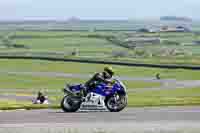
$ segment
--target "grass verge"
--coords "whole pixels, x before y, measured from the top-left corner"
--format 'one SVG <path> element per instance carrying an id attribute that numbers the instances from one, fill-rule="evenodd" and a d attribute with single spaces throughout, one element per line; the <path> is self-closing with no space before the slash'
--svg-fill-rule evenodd
<path id="1" fill-rule="evenodd" d="M 167 90 L 163 90 L 149 91 L 133 93 L 128 94 L 128 107 L 140 107 L 159 106 L 191 106 L 196 105 L 194 106 L 200 105 L 200 89 L 198 88 L 194 88 L 190 89 L 183 89 Z M 54 104 L 50 105 L 34 105 L 29 102 L 23 102 L 8 100 L 10 101 L 1 100 L 0 103 L 0 110 L 22 109 L 28 109 L 26 110 L 33 109 L 43 109 L 52 108 L 56 109 L 60 108 L 60 102 L 62 98 L 62 95 L 58 95 L 60 96 L 50 96 L 50 99 L 54 101 Z"/>
<path id="2" fill-rule="evenodd" d="M 129 106 L 131 107 L 140 106 L 138 107 L 151 106 L 176 106 L 195 105 L 200 105 L 200 88 L 194 88 L 190 89 L 182 89 L 168 90 L 164 90 L 150 91 L 140 92 L 129 94 Z"/>
<path id="3" fill-rule="evenodd" d="M 0 103 L 0 110 L 11 110 L 24 109 L 28 110 L 37 109 L 42 109 L 55 108 L 59 108 L 59 106 L 57 105 L 41 105 L 39 104 L 35 105 L 37 104 L 33 104 L 30 102 L 24 102 L 12 100 L 1 100 Z"/>

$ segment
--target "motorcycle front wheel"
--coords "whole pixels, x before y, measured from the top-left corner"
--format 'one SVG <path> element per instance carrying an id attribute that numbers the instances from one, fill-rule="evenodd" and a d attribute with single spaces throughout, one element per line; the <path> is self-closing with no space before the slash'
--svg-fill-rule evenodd
<path id="1" fill-rule="evenodd" d="M 127 105 L 127 96 L 125 95 L 121 95 L 119 94 L 117 99 L 117 101 L 115 96 L 113 96 L 107 97 L 105 100 L 105 104 L 107 108 L 110 112 L 119 112 L 123 110 Z"/>

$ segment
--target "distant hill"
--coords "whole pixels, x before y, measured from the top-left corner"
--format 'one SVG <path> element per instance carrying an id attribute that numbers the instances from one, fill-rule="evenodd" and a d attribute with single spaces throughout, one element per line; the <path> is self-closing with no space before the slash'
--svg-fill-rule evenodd
<path id="1" fill-rule="evenodd" d="M 164 16 L 159 18 L 161 19 L 159 20 L 166 21 L 183 21 L 190 22 L 193 20 L 191 18 L 185 17 L 169 16 Z"/>
<path id="2" fill-rule="evenodd" d="M 76 17 L 74 17 L 74 16 L 70 18 L 66 21 L 69 22 L 80 22 L 82 20 L 80 18 Z"/>

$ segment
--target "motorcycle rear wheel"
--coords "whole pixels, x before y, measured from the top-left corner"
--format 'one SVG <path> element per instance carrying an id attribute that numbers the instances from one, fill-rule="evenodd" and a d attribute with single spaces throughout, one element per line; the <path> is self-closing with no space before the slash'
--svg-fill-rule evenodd
<path id="1" fill-rule="evenodd" d="M 81 103 L 82 103 L 80 98 L 75 96 L 66 95 L 62 100 L 61 103 L 61 107 L 64 112 L 74 112 L 78 111 L 79 107 L 80 109 Z"/>

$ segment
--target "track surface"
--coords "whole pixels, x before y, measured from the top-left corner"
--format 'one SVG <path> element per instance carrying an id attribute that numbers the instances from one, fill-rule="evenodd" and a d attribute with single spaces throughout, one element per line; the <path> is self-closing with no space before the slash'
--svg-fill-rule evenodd
<path id="1" fill-rule="evenodd" d="M 94 121 L 99 122 L 103 122 L 107 123 L 114 122 L 142 122 L 163 121 L 190 121 L 199 122 L 200 125 L 200 107 L 162 107 L 164 108 L 157 107 L 153 107 L 151 108 L 129 108 L 123 111 L 118 113 L 102 112 L 86 112 L 66 113 L 62 112 L 64 111 L 58 110 L 42 110 L 20 111 L 1 112 L 0 115 L 1 121 L 0 119 L 0 124 L 32 123 L 70 123 L 68 124 L 75 123 L 93 123 Z"/>
<path id="2" fill-rule="evenodd" d="M 113 131 L 117 132 L 122 131 L 130 132 L 135 131 L 150 131 L 154 130 L 161 131 L 169 131 L 186 130 L 191 129 L 196 131 L 200 131 L 200 107 L 162 107 L 164 108 L 156 107 L 151 108 L 129 108 L 119 113 L 101 112 L 86 112 L 68 113 L 64 113 L 60 110 L 38 110 L 26 111 L 22 111 L 0 112 L 0 129 L 4 130 L 7 128 L 24 128 L 24 132 L 29 128 L 35 128 L 33 127 L 42 128 L 71 128 L 85 130 L 96 128 L 101 128 L 105 129 L 109 131 Z"/>

